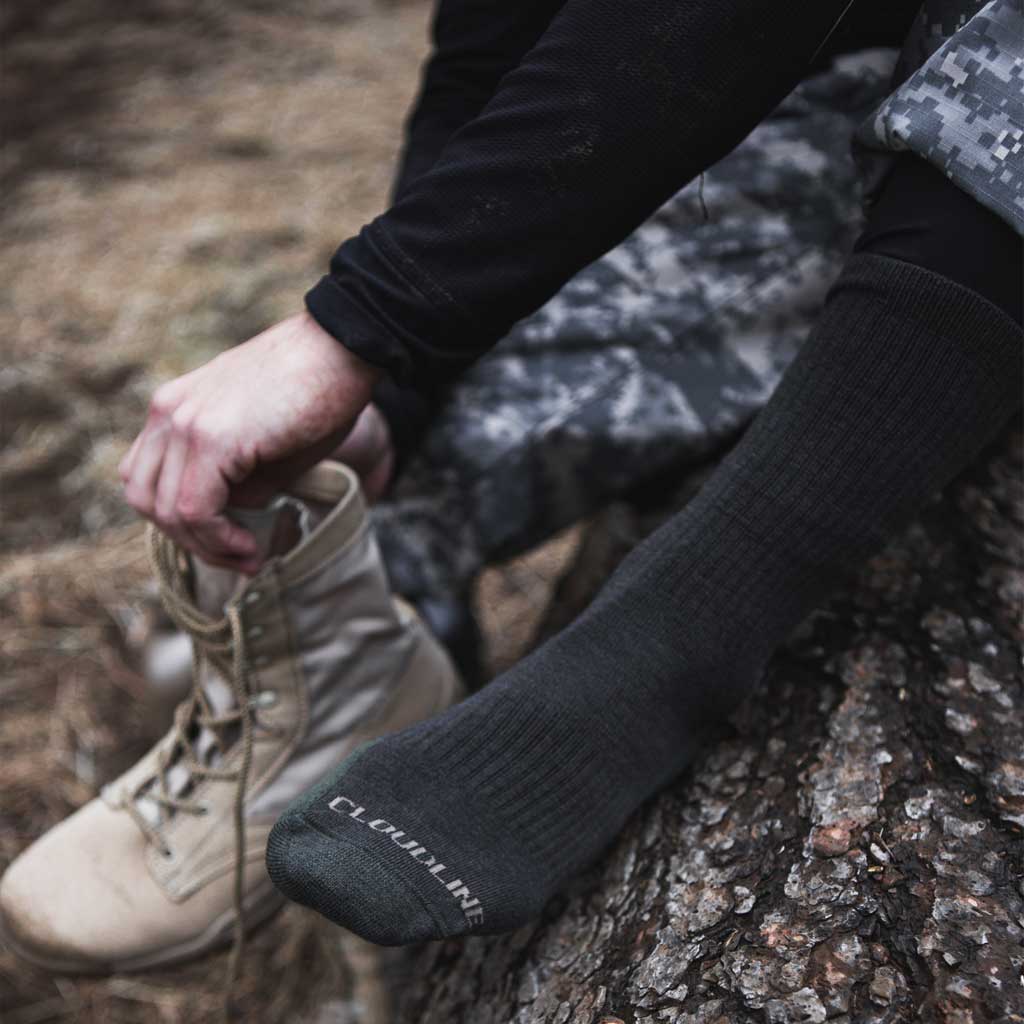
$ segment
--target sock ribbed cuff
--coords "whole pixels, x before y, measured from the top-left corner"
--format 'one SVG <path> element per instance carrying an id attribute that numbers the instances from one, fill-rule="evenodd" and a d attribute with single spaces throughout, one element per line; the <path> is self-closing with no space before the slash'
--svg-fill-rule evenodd
<path id="1" fill-rule="evenodd" d="M 851 256 L 841 276 L 829 293 L 828 300 L 850 291 L 858 291 L 886 304 L 893 315 L 906 318 L 918 328 L 924 328 L 948 339 L 963 342 L 984 323 L 987 334 L 968 349 L 995 383 L 1005 389 L 1010 403 L 1021 401 L 1021 378 L 1024 373 L 1024 332 L 1005 311 L 979 294 L 930 270 L 887 256 L 861 253 Z M 1015 372 L 1007 374 L 1007 366 L 1015 366 Z"/>

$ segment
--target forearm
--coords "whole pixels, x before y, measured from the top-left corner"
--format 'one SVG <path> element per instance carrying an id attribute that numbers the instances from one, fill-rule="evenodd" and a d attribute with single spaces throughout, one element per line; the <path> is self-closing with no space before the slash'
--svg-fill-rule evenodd
<path id="1" fill-rule="evenodd" d="M 455 133 L 479 114 L 496 90 L 501 78 L 519 64 L 525 54 L 532 48 L 566 0 L 524 0 L 511 4 L 486 0 L 439 0 L 431 26 L 432 54 L 424 66 L 420 90 L 406 125 L 406 137 L 393 190 L 394 200 L 403 195 L 412 183 L 435 164 L 444 146 Z"/>
<path id="2" fill-rule="evenodd" d="M 451 377 L 494 344 L 513 323 L 545 302 L 573 273 L 612 247 L 688 180 L 726 154 L 796 84 L 844 7 L 844 0 L 779 5 L 762 0 L 570 0 L 481 114 L 453 138 L 432 170 L 417 180 L 397 204 L 342 246 L 332 262 L 331 273 L 306 298 L 317 321 L 364 358 L 409 381 Z"/>
<path id="3" fill-rule="evenodd" d="M 439 0 L 431 27 L 432 53 L 424 66 L 420 90 L 406 123 L 405 140 L 392 189 L 393 203 L 403 196 L 414 182 L 434 166 L 446 144 L 463 127 L 477 116 L 494 94 L 502 77 L 519 64 L 525 54 L 532 48 L 566 0 L 523 0 L 513 4 L 484 0 Z M 419 374 L 418 386 L 400 384 L 390 377 L 382 378 L 374 392 L 375 403 L 386 418 L 400 466 L 422 438 L 427 425 L 445 400 L 448 381 Z"/>

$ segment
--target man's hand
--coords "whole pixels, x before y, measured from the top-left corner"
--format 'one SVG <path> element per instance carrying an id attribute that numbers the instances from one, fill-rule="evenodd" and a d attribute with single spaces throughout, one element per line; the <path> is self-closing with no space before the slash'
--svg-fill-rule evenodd
<path id="1" fill-rule="evenodd" d="M 260 567 L 253 536 L 223 515 L 227 504 L 260 505 L 338 446 L 367 404 L 379 370 L 356 357 L 318 325 L 307 312 L 289 318 L 195 370 L 160 387 L 153 396 L 146 424 L 119 467 L 128 503 L 185 547 L 208 563 L 251 573 Z"/>

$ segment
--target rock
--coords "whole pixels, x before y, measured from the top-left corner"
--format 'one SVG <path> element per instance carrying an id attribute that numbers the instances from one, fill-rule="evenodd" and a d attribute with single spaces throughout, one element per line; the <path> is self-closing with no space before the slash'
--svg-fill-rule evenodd
<path id="1" fill-rule="evenodd" d="M 811 843 L 815 852 L 822 856 L 829 857 L 845 853 L 851 847 L 851 836 L 849 827 L 837 825 L 816 827 L 811 834 Z"/>
<path id="2" fill-rule="evenodd" d="M 872 1001 L 884 1005 L 891 1004 L 897 988 L 897 973 L 892 967 L 880 967 L 875 972 L 870 983 L 869 990 Z"/>
<path id="3" fill-rule="evenodd" d="M 1013 429 L 818 614 L 808 618 L 796 643 L 776 654 L 763 686 L 736 712 L 732 731 L 711 747 L 707 756 L 634 815 L 611 850 L 548 907 L 540 919 L 513 935 L 433 944 L 422 952 L 397 1019 L 432 1024 L 595 1024 L 604 1016 L 639 1024 L 798 1024 L 966 1024 L 1024 1019 L 1024 882 L 1020 877 L 1024 827 L 1024 689 L 1016 659 L 997 653 L 1019 650 L 1021 571 L 1021 435 Z M 578 561 L 559 593 L 578 611 L 626 548 L 597 522 L 579 548 Z M 618 506 L 607 521 L 631 541 L 655 524 Z M 548 615 L 549 624 L 561 625 L 572 616 L 561 601 Z"/>

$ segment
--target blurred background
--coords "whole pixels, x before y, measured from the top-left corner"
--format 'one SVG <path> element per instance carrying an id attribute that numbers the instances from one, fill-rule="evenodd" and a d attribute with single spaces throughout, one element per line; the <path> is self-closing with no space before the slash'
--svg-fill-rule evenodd
<path id="1" fill-rule="evenodd" d="M 0 871 L 33 839 L 84 802 L 140 756 L 169 725 L 171 707 L 139 672 L 139 644 L 147 629 L 147 564 L 140 526 L 122 501 L 115 466 L 140 425 L 153 388 L 302 307 L 302 294 L 321 275 L 336 244 L 381 210 L 427 40 L 429 0 L 134 0 L 129 5 L 100 0 L 8 0 L 2 12 L 2 239 L 0 281 Z M 291 906 L 250 941 L 238 990 L 242 1021 L 389 1022 L 388 995 L 412 962 L 364 946 Z M 70 1020 L 91 1024 L 220 1020 L 226 955 L 160 973 L 100 979 L 56 978 L 26 966 L 0 945 L 0 1020 L 7 1024 Z M 573 530 L 537 552 L 484 574 L 477 596 L 493 669 L 513 660 L 535 632 L 556 580 L 580 542 Z"/>

